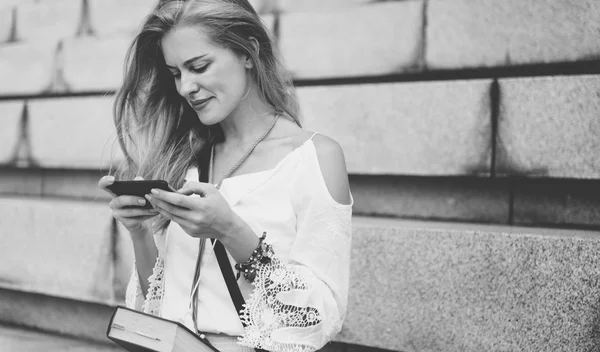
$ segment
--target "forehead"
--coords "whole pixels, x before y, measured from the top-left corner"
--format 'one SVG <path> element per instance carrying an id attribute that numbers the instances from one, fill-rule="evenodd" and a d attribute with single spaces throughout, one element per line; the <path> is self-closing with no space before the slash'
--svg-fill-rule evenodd
<path id="1" fill-rule="evenodd" d="M 176 27 L 169 31 L 161 40 L 162 51 L 167 65 L 174 66 L 181 65 L 187 60 L 191 58 L 203 55 L 213 55 L 218 54 L 224 50 L 222 47 L 214 43 L 203 29 L 196 27 L 184 26 L 186 27 Z"/>

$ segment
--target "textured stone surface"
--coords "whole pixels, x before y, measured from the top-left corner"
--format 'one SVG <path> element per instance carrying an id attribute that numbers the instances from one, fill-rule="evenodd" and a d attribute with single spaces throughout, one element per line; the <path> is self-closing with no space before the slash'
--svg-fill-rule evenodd
<path id="1" fill-rule="evenodd" d="M 354 200 L 353 213 L 359 215 L 392 216 L 390 217 L 486 222 L 506 224 L 509 218 L 510 184 L 507 180 L 498 180 L 487 178 L 415 177 L 357 175 L 350 175 L 350 185 Z"/>
<path id="2" fill-rule="evenodd" d="M 347 8 L 334 11 L 306 13 L 291 13 L 282 15 L 280 25 L 280 47 L 288 70 L 297 78 L 319 78 L 391 74 L 413 69 L 419 62 L 423 4 L 420 0 L 379 4 L 355 8 Z"/>
<path id="3" fill-rule="evenodd" d="M 500 104 L 498 155 L 496 169 L 498 174 L 504 174 L 572 178 L 600 178 L 600 75 L 580 76 L 506 79 L 500 80 L 501 99 Z"/>
<path id="4" fill-rule="evenodd" d="M 33 41 L 40 41 L 55 40 L 76 35 L 81 21 L 82 7 L 83 1 L 63 0 L 55 0 L 51 1 L 43 1 L 32 3 L 19 4 L 17 12 L 17 38 L 20 40 Z"/>
<path id="5" fill-rule="evenodd" d="M 4 168 L 0 170 L 0 194 L 7 195 L 13 195 L 42 196 L 42 171 L 38 169 Z"/>
<path id="6" fill-rule="evenodd" d="M 282 12 L 313 12 L 330 11 L 348 7 L 356 7 L 376 2 L 378 0 L 305 0 L 301 1 L 293 0 L 277 0 L 277 9 Z"/>
<path id="7" fill-rule="evenodd" d="M 121 85 L 126 52 L 134 38 L 130 36 L 118 36 L 120 37 L 100 38 L 91 37 L 73 38 L 64 43 L 64 77 L 70 90 L 72 91 L 101 90 L 115 90 Z"/>
<path id="8" fill-rule="evenodd" d="M 0 104 L 0 119 L 2 127 L 0 130 L 0 165 L 10 161 L 14 155 L 15 150 L 20 133 L 20 121 L 24 105 L 23 101 L 2 101 Z"/>
<path id="9" fill-rule="evenodd" d="M 567 225 L 600 226 L 600 192 L 595 191 L 600 187 L 598 180 L 551 180 L 524 179 L 516 181 L 513 211 L 514 223 L 518 224 L 551 225 Z"/>
<path id="10" fill-rule="evenodd" d="M 43 175 L 43 196 L 52 197 L 65 197 L 74 199 L 89 200 L 108 200 L 112 197 L 105 192 L 99 189 L 97 184 L 100 178 L 106 174 L 104 171 L 98 171 L 53 169 L 46 169 Z"/>
<path id="11" fill-rule="evenodd" d="M 593 0 L 549 0 L 545 1 L 527 0 L 482 0 L 478 1 L 466 0 L 432 0 L 428 2 L 427 23 L 427 42 L 426 59 L 428 68 L 451 68 L 512 65 L 516 64 L 572 61 L 596 57 L 600 56 L 600 2 Z"/>
<path id="12" fill-rule="evenodd" d="M 260 14 L 273 12 L 276 8 L 277 2 L 277 0 L 249 0 L 249 2 L 255 10 L 256 12 Z"/>
<path id="13" fill-rule="evenodd" d="M 0 347 L 4 351 L 35 352 L 41 351 L 50 352 L 62 352 L 66 351 L 73 352 L 117 352 L 123 350 L 115 344 L 113 345 L 93 343 L 36 331 L 0 325 Z"/>
<path id="14" fill-rule="evenodd" d="M 120 149 L 118 143 L 114 142 L 116 134 L 112 118 L 112 97 L 87 97 L 85 98 L 60 98 L 30 101 L 30 130 L 34 157 L 42 166 L 51 167 L 97 169 L 106 168 L 111 165 L 111 159 L 120 160 Z"/>
<path id="15" fill-rule="evenodd" d="M 114 0 L 89 0 L 90 18 L 90 22 L 93 32 L 99 36 L 104 36 L 119 33 L 128 33 L 132 34 L 141 28 L 142 21 L 152 10 L 156 2 L 151 0 L 130 0 L 126 1 Z"/>
<path id="16" fill-rule="evenodd" d="M 12 30 L 13 22 L 13 7 L 3 7 L 0 3 L 0 44 L 4 43 L 10 39 Z"/>
<path id="17" fill-rule="evenodd" d="M 368 84 L 362 85 L 332 86 L 299 88 L 298 93 L 303 115 L 303 123 L 306 128 L 323 133 L 337 140 L 344 149 L 349 172 L 359 174 L 426 175 L 477 175 L 489 173 L 491 129 L 489 88 L 491 83 L 486 80 L 422 83 Z"/>
<path id="18" fill-rule="evenodd" d="M 115 294 L 114 282 L 124 282 L 129 277 L 132 260 L 131 249 L 123 239 L 111 239 L 111 220 L 110 209 L 105 202 L 84 202 L 3 197 L 0 201 L 0 211 L 4 218 L 12 221 L 0 221 L 0 257 L 3 263 L 0 267 L 0 286 L 5 288 L 94 302 L 113 303 L 124 299 Z M 122 247 L 117 255 L 122 263 L 117 271 L 113 255 L 113 240 Z M 119 295 L 123 292 L 119 286 Z"/>
<path id="19" fill-rule="evenodd" d="M 103 343 L 107 343 L 106 330 L 114 307 L 106 305 L 56 297 L 41 294 L 4 289 L 0 287 L 0 321 L 7 324 L 36 329 Z M 46 348 L 34 351 L 46 351 Z"/>
<path id="20" fill-rule="evenodd" d="M 566 351 L 596 351 L 600 341 L 598 330 L 598 312 L 600 308 L 600 294 L 598 290 L 600 232 L 558 231 L 521 228 L 403 222 L 379 220 L 355 219 L 353 243 L 351 285 L 347 320 L 341 334 L 336 340 L 402 351 L 539 351 L 548 349 Z"/>
<path id="21" fill-rule="evenodd" d="M 33 94 L 40 93 L 49 87 L 52 81 L 54 70 L 54 58 L 56 50 L 56 42 L 48 41 L 49 42 L 6 44 L 0 46 L 0 84 L 0 95 L 27 94 Z"/>

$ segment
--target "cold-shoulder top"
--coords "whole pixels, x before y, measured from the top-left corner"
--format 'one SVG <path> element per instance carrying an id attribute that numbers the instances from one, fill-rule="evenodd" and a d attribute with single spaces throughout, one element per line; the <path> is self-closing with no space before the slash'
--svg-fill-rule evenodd
<path id="1" fill-rule="evenodd" d="M 202 258 L 200 279 L 198 287 L 198 329 L 203 332 L 238 336 L 241 345 L 275 351 L 313 351 L 319 349 L 340 331 L 346 314 L 349 279 L 349 264 L 351 241 L 351 214 L 353 201 L 348 205 L 341 204 L 332 198 L 323 177 L 313 139 L 314 135 L 286 156 L 271 170 L 230 177 L 224 180 L 219 190 L 231 207 L 259 236 L 267 232 L 266 242 L 272 244 L 275 254 L 274 260 L 260 268 L 252 285 L 242 278 L 237 282 L 246 301 L 243 315 L 248 327 L 243 326 L 232 302 L 214 254 L 211 242 L 207 241 Z M 191 311 L 190 295 L 198 251 L 198 239 L 190 236 L 174 221 L 162 235 L 155 235 L 158 254 L 146 300 L 142 295 L 137 272 L 134 265 L 126 296 L 126 305 L 135 309 L 180 322 L 194 330 Z M 198 168 L 189 168 L 185 182 L 197 182 Z M 229 256 L 232 267 L 236 262 Z"/>

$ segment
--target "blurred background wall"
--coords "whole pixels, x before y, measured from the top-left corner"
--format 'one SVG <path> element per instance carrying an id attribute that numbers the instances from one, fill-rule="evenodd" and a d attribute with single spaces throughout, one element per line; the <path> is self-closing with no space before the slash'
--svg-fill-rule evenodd
<path id="1" fill-rule="evenodd" d="M 600 246 L 600 3 L 596 0 L 251 0 L 274 35 L 298 89 L 305 127 L 338 139 L 345 151 L 355 203 L 351 296 L 347 322 L 330 351 L 476 351 L 555 350 L 597 351 L 600 344 Z M 140 23 L 155 3 L 151 0 L 0 0 L 0 322 L 102 342 L 112 307 L 123 302 L 133 257 L 128 237 L 111 218 L 107 197 L 95 184 L 121 156 L 114 139 L 111 108 L 113 94 L 120 84 L 125 51 Z"/>

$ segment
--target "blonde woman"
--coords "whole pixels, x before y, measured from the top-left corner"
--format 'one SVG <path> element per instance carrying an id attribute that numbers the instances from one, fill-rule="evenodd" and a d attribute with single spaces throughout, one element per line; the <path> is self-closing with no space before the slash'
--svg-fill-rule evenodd
<path id="1" fill-rule="evenodd" d="M 255 348 L 273 351 L 313 351 L 322 347 L 340 331 L 346 312 L 348 292 L 352 202 L 343 153 L 338 143 L 323 135 L 304 130 L 300 125 L 296 100 L 290 80 L 280 63 L 271 36 L 247 0 L 198 0 L 194 1 L 162 1 L 146 19 L 130 49 L 124 82 L 116 97 L 115 122 L 126 161 L 117 175 L 117 179 L 165 179 L 177 192 L 154 190 L 144 198 L 114 194 L 110 205 L 114 216 L 130 233 L 134 248 L 135 264 L 126 298 L 129 307 L 183 323 L 193 331 L 204 334 L 221 351 L 251 351 Z M 246 305 L 238 315 L 233 292 L 237 289 Z M 104 176 L 98 185 L 105 190 L 115 181 L 115 176 Z M 236 276 L 234 288 L 227 286 L 227 270 Z"/>

